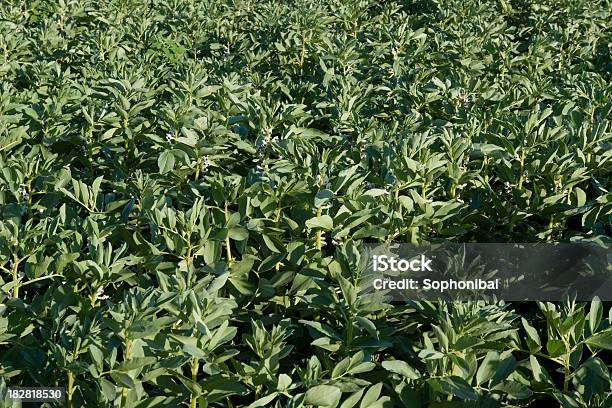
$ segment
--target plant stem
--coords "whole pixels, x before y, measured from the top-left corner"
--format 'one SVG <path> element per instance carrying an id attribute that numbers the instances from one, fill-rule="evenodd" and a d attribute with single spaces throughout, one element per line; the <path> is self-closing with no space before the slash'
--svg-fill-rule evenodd
<path id="1" fill-rule="evenodd" d="M 547 240 L 551 242 L 553 238 L 554 216 L 555 215 L 551 214 L 549 220 L 548 228 L 550 232 L 549 233 Z"/>
<path id="2" fill-rule="evenodd" d="M 27 203 L 28 207 L 28 218 L 31 219 L 33 214 L 32 213 L 32 196 L 31 185 L 31 181 L 28 181 L 27 186 L 28 199 Z"/>
<path id="3" fill-rule="evenodd" d="M 304 63 L 306 43 L 305 44 L 306 39 L 306 37 L 304 34 L 302 37 L 302 44 L 300 56 L 300 67 L 302 68 Z"/>
<path id="4" fill-rule="evenodd" d="M 226 250 L 227 260 L 229 265 L 233 264 L 233 258 L 231 252 L 230 242 L 229 231 L 228 234 L 225 239 Z M 225 202 L 225 207 L 224 207 L 226 223 L 229 219 L 229 215 L 228 204 L 229 203 Z"/>
<path id="5" fill-rule="evenodd" d="M 316 233 L 316 248 L 317 250 L 321 250 L 321 243 L 322 233 L 320 229 L 318 229 Z M 322 210 L 319 206 L 319 208 L 317 208 L 317 212 L 316 216 L 319 217 L 322 215 Z"/>
<path id="6" fill-rule="evenodd" d="M 570 371 L 570 365 L 571 349 L 569 344 L 567 340 L 565 338 L 564 341 L 566 349 L 566 353 L 564 361 L 564 380 L 563 389 L 564 393 L 569 391 Z"/>
<path id="7" fill-rule="evenodd" d="M 523 183 L 524 179 L 524 168 L 525 154 L 523 150 L 521 151 L 520 162 L 520 170 L 518 184 L 518 189 L 521 190 L 522 190 Z"/>
<path id="8" fill-rule="evenodd" d="M 128 339 L 126 339 L 125 342 L 124 349 L 124 353 L 123 360 L 126 361 L 130 359 L 131 358 L 131 354 L 132 342 Z M 127 405 L 127 398 L 129 390 L 129 389 L 125 387 L 123 387 L 121 391 L 121 407 L 126 407 Z"/>
<path id="9" fill-rule="evenodd" d="M 66 393 L 67 403 L 67 407 L 71 408 L 72 406 L 73 393 L 74 379 L 73 373 L 69 370 L 68 369 L 67 376 L 67 388 Z"/>
<path id="10" fill-rule="evenodd" d="M 347 320 L 347 337 L 345 349 L 348 356 L 348 354 L 352 348 L 352 344 L 354 335 L 353 330 L 353 318 L 352 313 Z"/>
<path id="11" fill-rule="evenodd" d="M 191 365 L 191 369 L 192 381 L 195 382 L 197 381 L 197 378 L 199 366 L 199 362 L 197 358 L 192 358 Z M 198 395 L 192 393 L 190 403 L 190 408 L 196 408 L 197 406 Z"/>
<path id="12" fill-rule="evenodd" d="M 13 296 L 12 295 L 13 299 L 17 299 L 19 296 L 19 284 L 18 273 L 19 261 L 16 255 L 13 255 L 13 259 L 12 276 L 14 284 L 14 287 L 12 292 Z"/>

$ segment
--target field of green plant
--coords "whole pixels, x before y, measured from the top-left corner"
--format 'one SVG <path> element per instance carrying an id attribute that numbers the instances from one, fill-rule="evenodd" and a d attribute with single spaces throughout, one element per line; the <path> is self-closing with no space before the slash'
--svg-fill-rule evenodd
<path id="1" fill-rule="evenodd" d="M 608 303 L 415 302 L 387 305 L 359 292 L 359 252 L 363 243 L 499 242 L 610 242 L 612 213 L 612 3 L 608 0 L 392 0 L 201 1 L 197 0 L 1 0 L 0 5 L 0 394 L 15 386 L 65 386 L 67 407 L 360 407 L 612 407 L 612 314 Z"/>

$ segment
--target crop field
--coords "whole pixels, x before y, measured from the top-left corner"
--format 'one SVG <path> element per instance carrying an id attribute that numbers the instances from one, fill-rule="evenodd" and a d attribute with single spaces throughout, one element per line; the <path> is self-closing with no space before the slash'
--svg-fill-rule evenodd
<path id="1" fill-rule="evenodd" d="M 612 408 L 612 311 L 606 299 L 583 302 L 425 301 L 383 302 L 361 291 L 360 252 L 364 244 L 587 242 L 610 246 L 612 234 L 612 2 L 608 0 L 386 0 L 207 1 L 187 0 L 0 0 L 0 407 L 23 406 L 5 398 L 10 387 L 63 387 L 65 402 L 44 402 L 43 407 L 283 407 L 374 408 L 397 407 L 515 407 Z"/>

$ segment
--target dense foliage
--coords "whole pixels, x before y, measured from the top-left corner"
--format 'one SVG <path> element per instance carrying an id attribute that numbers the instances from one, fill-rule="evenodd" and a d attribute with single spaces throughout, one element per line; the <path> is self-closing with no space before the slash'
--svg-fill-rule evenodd
<path id="1" fill-rule="evenodd" d="M 0 19 L 0 392 L 8 386 L 65 386 L 69 406 L 162 407 L 405 407 L 522 406 L 611 407 L 612 316 L 605 303 L 528 304 L 416 302 L 381 304 L 359 293 L 358 252 L 362 242 L 467 242 L 610 241 L 612 146 L 612 3 L 608 0 L 375 1 L 371 0 L 225 1 L 169 0 L 1 0 Z"/>

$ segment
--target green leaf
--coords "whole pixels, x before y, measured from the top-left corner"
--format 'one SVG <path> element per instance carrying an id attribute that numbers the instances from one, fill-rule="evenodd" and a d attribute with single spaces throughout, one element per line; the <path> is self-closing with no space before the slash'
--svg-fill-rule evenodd
<path id="1" fill-rule="evenodd" d="M 173 170 L 175 162 L 175 156 L 171 150 L 165 150 L 159 155 L 157 163 L 158 163 L 159 172 L 162 174 L 165 174 Z"/>
<path id="2" fill-rule="evenodd" d="M 117 384 L 122 387 L 133 389 L 137 386 L 136 385 L 134 381 L 128 374 L 121 372 L 115 371 L 111 371 L 110 375 Z"/>
<path id="3" fill-rule="evenodd" d="M 596 334 L 586 339 L 586 344 L 593 348 L 599 349 L 612 350 L 612 328 L 609 328 Z"/>
<path id="4" fill-rule="evenodd" d="M 535 380 L 539 382 L 546 382 L 546 377 L 542 368 L 537 359 L 534 355 L 530 355 L 530 363 L 531 371 Z"/>
<path id="5" fill-rule="evenodd" d="M 389 371 L 403 376 L 410 379 L 415 380 L 421 377 L 418 372 L 414 369 L 407 363 L 403 361 L 399 360 L 388 360 L 381 363 L 382 367 Z"/>
<path id="6" fill-rule="evenodd" d="M 360 400 L 365 390 L 366 389 L 362 389 L 355 392 L 344 401 L 340 407 L 341 408 L 350 408 L 355 407 Z"/>
<path id="7" fill-rule="evenodd" d="M 515 381 L 503 381 L 491 389 L 504 392 L 508 395 L 508 398 L 518 400 L 523 400 L 529 398 L 533 395 L 533 392 L 525 385 Z"/>
<path id="8" fill-rule="evenodd" d="M 601 300 L 596 296 L 591 302 L 588 318 L 590 331 L 592 333 L 596 333 L 597 329 L 598 329 L 602 319 L 603 315 L 603 306 Z"/>
<path id="9" fill-rule="evenodd" d="M 127 372 L 128 371 L 144 367 L 144 366 L 152 364 L 156 362 L 156 358 L 151 356 L 149 357 L 135 357 L 129 360 L 121 362 L 116 368 L 117 371 Z"/>
<path id="10" fill-rule="evenodd" d="M 247 408 L 252 408 L 267 407 L 278 395 L 277 391 L 270 394 L 257 400 L 250 404 Z"/>
<path id="11" fill-rule="evenodd" d="M 539 335 L 535 329 L 523 318 L 521 318 L 522 325 L 527 333 L 527 337 L 526 338 L 529 348 L 531 352 L 535 352 L 541 349 L 541 344 Z"/>
<path id="12" fill-rule="evenodd" d="M 328 215 L 322 215 L 322 216 L 310 218 L 310 219 L 306 221 L 306 226 L 311 229 L 319 228 L 325 230 L 329 230 L 333 229 L 333 219 Z"/>
<path id="13" fill-rule="evenodd" d="M 573 190 L 576 196 L 576 201 L 577 199 L 576 205 L 579 207 L 583 206 L 586 204 L 587 198 L 586 193 L 579 187 L 574 187 L 574 189 Z"/>
<path id="14" fill-rule="evenodd" d="M 292 383 L 292 381 L 291 377 L 286 374 L 283 373 L 279 375 L 279 376 L 277 384 L 277 390 L 279 391 L 283 391 L 288 389 Z"/>
<path id="15" fill-rule="evenodd" d="M 549 354 L 552 358 L 558 357 L 566 353 L 564 341 L 556 339 L 550 339 L 547 343 L 546 347 Z"/>
<path id="16" fill-rule="evenodd" d="M 315 196 L 314 204 L 316 208 L 320 208 L 328 204 L 329 201 L 334 197 L 334 193 L 330 190 L 329 189 L 326 189 L 319 191 Z"/>
<path id="17" fill-rule="evenodd" d="M 382 388 L 383 383 L 379 383 L 370 387 L 364 396 L 360 404 L 360 408 L 367 408 L 373 406 L 378 399 L 380 395 Z"/>
<path id="18" fill-rule="evenodd" d="M 325 407 L 332 406 L 336 405 L 339 401 L 341 397 L 341 391 L 338 387 L 327 385 L 319 385 L 311 388 L 307 390 L 305 396 L 304 400 L 304 404 L 308 404 L 313 405 L 319 407 Z"/>
<path id="19" fill-rule="evenodd" d="M 556 391 L 552 393 L 554 394 L 553 395 L 557 400 L 562 408 L 579 408 L 580 406 L 573 397 L 565 393 L 559 392 L 560 391 Z"/>
<path id="20" fill-rule="evenodd" d="M 487 353 L 485 357 L 481 363 L 476 374 L 476 384 L 480 385 L 488 381 L 495 375 L 496 369 L 499 363 L 499 353 L 492 351 Z"/>
<path id="21" fill-rule="evenodd" d="M 449 341 L 447 336 L 444 332 L 439 326 L 431 324 L 432 328 L 437 339 L 439 343 L 440 347 L 443 351 L 448 350 L 449 346 Z"/>
<path id="22" fill-rule="evenodd" d="M 517 362 L 514 356 L 511 354 L 506 357 L 500 360 L 496 366 L 495 373 L 490 382 L 490 386 L 494 386 L 504 380 L 513 372 L 517 365 Z"/>
<path id="23" fill-rule="evenodd" d="M 478 395 L 472 387 L 463 379 L 457 376 L 447 376 L 449 377 L 431 378 L 427 380 L 427 381 L 433 389 L 440 393 L 453 395 L 465 401 L 475 401 L 478 399 Z"/>

